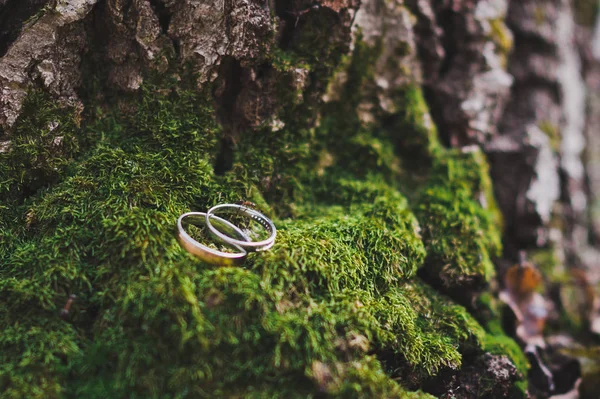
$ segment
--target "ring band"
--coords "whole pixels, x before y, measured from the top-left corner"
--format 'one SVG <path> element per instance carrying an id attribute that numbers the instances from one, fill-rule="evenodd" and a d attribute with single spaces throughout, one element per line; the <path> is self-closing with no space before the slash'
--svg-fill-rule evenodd
<path id="1" fill-rule="evenodd" d="M 229 244 L 241 247 L 248 251 L 262 251 L 270 249 L 274 245 L 276 234 L 276 230 L 275 226 L 271 220 L 261 213 L 255 210 L 239 204 L 223 204 L 212 207 L 206 212 L 206 225 L 215 237 Z M 216 229 L 211 223 L 210 219 L 216 216 L 216 214 L 242 214 L 257 222 L 270 233 L 269 237 L 263 241 L 239 240 L 231 237 Z"/>
<path id="2" fill-rule="evenodd" d="M 240 252 L 231 253 L 219 251 L 204 245 L 191 237 L 184 229 L 184 224 L 190 223 L 188 218 L 197 223 L 201 224 L 205 224 L 209 217 L 206 213 L 200 212 L 189 212 L 180 216 L 177 222 L 179 241 L 183 248 L 192 254 L 197 256 L 207 263 L 214 265 L 232 266 L 241 264 L 247 255 L 247 251 L 242 247 L 224 240 L 222 240 L 224 244 L 239 251 Z M 249 237 L 235 225 L 226 220 L 212 214 L 210 218 L 222 226 L 224 230 L 233 234 L 245 240 L 244 242 L 250 241 Z"/>

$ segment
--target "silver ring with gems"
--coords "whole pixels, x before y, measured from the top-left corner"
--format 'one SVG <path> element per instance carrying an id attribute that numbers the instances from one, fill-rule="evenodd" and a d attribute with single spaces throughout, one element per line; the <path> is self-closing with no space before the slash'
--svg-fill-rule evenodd
<path id="1" fill-rule="evenodd" d="M 208 210 L 206 214 L 206 225 L 211 233 L 217 238 L 227 243 L 241 247 L 248 251 L 264 251 L 269 249 L 274 245 L 277 232 L 275 226 L 271 220 L 261 213 L 254 209 L 238 204 L 221 204 L 213 207 Z M 260 241 L 247 241 L 234 238 L 217 229 L 211 222 L 212 217 L 216 215 L 224 215 L 226 214 L 243 216 L 260 224 L 269 234 L 268 238 Z"/>

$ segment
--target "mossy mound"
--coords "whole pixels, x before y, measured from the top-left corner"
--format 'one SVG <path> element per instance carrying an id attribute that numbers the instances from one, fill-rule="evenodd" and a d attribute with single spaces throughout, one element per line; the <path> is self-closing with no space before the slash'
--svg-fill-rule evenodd
<path id="1" fill-rule="evenodd" d="M 463 352 L 483 353 L 484 330 L 467 311 L 414 276 L 427 255 L 427 267 L 442 270 L 450 282 L 476 277 L 485 282 L 492 276 L 490 257 L 499 249 L 493 214 L 477 201 L 480 192 L 489 193 L 486 165 L 481 155 L 452 153 L 439 148 L 418 88 L 410 86 L 400 95 L 398 125 L 363 125 L 356 114 L 356 95 L 349 95 L 323 112 L 319 128 L 303 128 L 282 110 L 286 128 L 276 131 L 263 127 L 238 137 L 231 169 L 218 176 L 214 171 L 222 132 L 207 93 L 184 89 L 183 81 L 164 79 L 154 84 L 146 83 L 138 94 L 112 107 L 92 109 L 81 129 L 69 113 L 60 125 L 82 144 L 65 152 L 44 152 L 50 118 L 32 111 L 20 117 L 13 143 L 29 141 L 46 159 L 39 164 L 40 177 L 52 173 L 52 179 L 20 178 L 20 166 L 0 169 L 2 189 L 0 265 L 0 322 L 4 327 L 0 342 L 0 398 L 108 397 L 151 398 L 217 397 L 305 397 L 309 396 L 427 398 L 428 394 L 406 391 L 395 377 L 410 374 L 413 385 L 442 369 L 461 367 Z M 186 253 L 175 240 L 174 222 L 181 213 L 241 199 L 253 199 L 273 217 L 280 233 L 272 251 L 250 255 L 244 267 L 212 268 Z M 415 185 L 401 166 L 402 135 L 389 126 L 413 126 L 409 148 L 419 145 L 431 168 L 418 203 L 413 203 L 401 192 L 405 181 Z M 23 155 L 16 146 L 0 156 L 0 164 L 17 165 Z M 349 66 L 356 69 L 347 89 L 370 75 L 353 59 Z M 67 322 L 58 316 L 70 293 L 78 295 Z M 394 358 L 394 366 L 381 360 L 383 353 Z M 420 237 L 418 221 L 424 226 L 424 241 Z M 335 162 L 323 162 L 324 154 L 330 154 Z M 355 55 L 367 49 L 357 45 Z"/>
<path id="2" fill-rule="evenodd" d="M 21 119 L 15 128 L 10 141 L 0 163 L 0 175 L 2 179 L 0 187 L 4 202 L 25 197 L 42 188 L 55 182 L 62 171 L 72 161 L 73 155 L 77 153 L 79 146 L 79 140 L 76 136 L 79 122 L 76 117 L 74 110 L 65 109 L 55 102 L 51 101 L 50 96 L 40 91 L 33 91 L 27 98 L 23 105 L 23 113 L 30 116 Z"/>
<path id="3" fill-rule="evenodd" d="M 455 290 L 464 288 L 481 289 L 496 273 L 491 259 L 500 255 L 501 247 L 501 219 L 493 198 L 485 158 L 479 150 L 471 152 L 462 152 L 452 150 L 443 152 L 435 161 L 431 175 L 419 199 L 416 214 L 421 224 L 428 255 L 426 262 L 426 272 L 432 278 L 440 281 L 444 286 Z"/>

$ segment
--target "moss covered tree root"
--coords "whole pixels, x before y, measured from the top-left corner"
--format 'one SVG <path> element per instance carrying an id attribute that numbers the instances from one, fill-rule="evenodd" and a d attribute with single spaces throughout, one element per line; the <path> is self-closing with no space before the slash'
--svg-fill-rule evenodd
<path id="1" fill-rule="evenodd" d="M 438 276 L 442 289 L 449 294 L 461 289 L 480 290 L 495 275 L 491 259 L 500 251 L 499 218 L 493 202 L 486 161 L 478 151 L 464 153 L 441 148 L 418 86 L 410 85 L 397 94 L 398 115 L 393 123 L 362 123 L 357 114 L 360 86 L 372 79 L 367 60 L 373 50 L 358 42 L 352 55 L 342 63 L 349 77 L 340 100 L 325 105 L 317 128 L 306 128 L 295 116 L 309 113 L 306 103 L 281 112 L 282 130 L 261 127 L 241 135 L 234 145 L 232 167 L 218 176 L 213 169 L 224 132 L 216 120 L 210 94 L 191 89 L 175 75 L 147 80 L 140 92 L 110 107 L 89 105 L 83 123 L 59 108 L 44 93 L 32 92 L 16 128 L 11 148 L 0 156 L 0 299 L 0 398 L 70 398 L 314 397 L 323 393 L 340 397 L 427 398 L 431 395 L 417 390 L 440 371 L 460 368 L 465 354 L 476 358 L 487 352 L 508 355 L 524 374 L 527 365 L 518 347 L 497 326 L 497 314 L 484 319 L 485 328 L 465 309 L 415 275 L 420 267 L 424 276 Z M 276 246 L 269 252 L 251 255 L 244 267 L 212 268 L 185 253 L 175 239 L 174 224 L 180 213 L 238 199 L 251 199 L 273 217 L 279 230 Z M 272 61 L 285 74 L 298 59 L 281 51 Z M 70 294 L 78 295 L 68 322 L 58 314 Z M 514 395 L 523 395 L 523 383 L 515 385 Z"/>

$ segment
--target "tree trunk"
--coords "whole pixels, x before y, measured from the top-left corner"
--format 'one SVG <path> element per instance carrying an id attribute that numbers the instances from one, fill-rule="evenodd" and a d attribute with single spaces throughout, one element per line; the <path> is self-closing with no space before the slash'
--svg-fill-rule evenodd
<path id="1" fill-rule="evenodd" d="M 408 0 L 404 1 L 359 0 L 0 0 L 0 340 L 0 398 L 141 398 L 254 397 L 544 398 L 567 393 L 597 399 L 599 313 L 600 259 L 600 33 L 597 2 L 590 0 Z M 180 214 L 238 200 L 253 201 L 278 227 L 277 244 L 269 251 L 250 254 L 242 267 L 212 267 L 186 253 L 177 242 L 175 224 Z"/>

